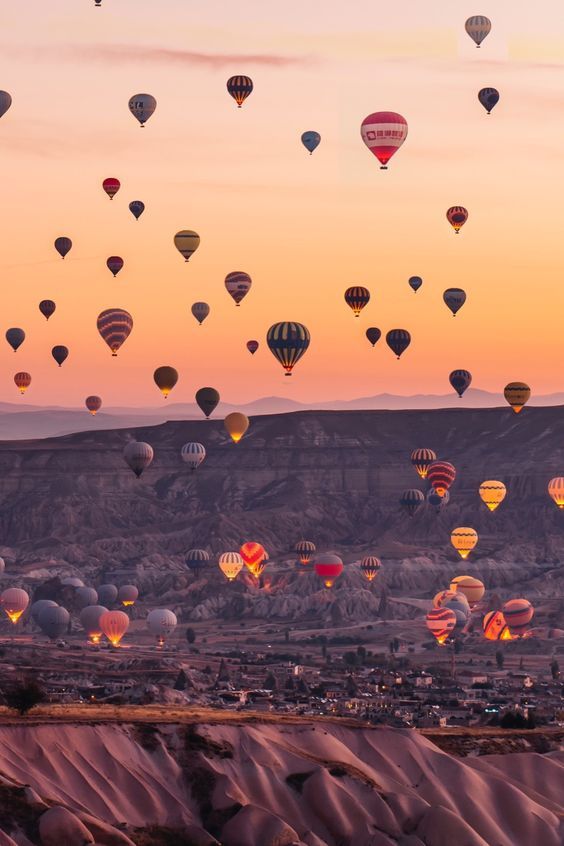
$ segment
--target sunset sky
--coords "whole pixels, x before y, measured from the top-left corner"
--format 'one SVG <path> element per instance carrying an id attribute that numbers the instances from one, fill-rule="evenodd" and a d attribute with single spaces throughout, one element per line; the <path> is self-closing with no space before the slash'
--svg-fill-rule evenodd
<path id="1" fill-rule="evenodd" d="M 23 327 L 28 338 L 16 355 L 0 338 L 0 400 L 19 402 L 12 375 L 27 369 L 34 380 L 22 403 L 80 405 L 87 394 L 100 394 L 106 404 L 156 405 L 163 401 L 151 377 L 157 365 L 175 365 L 181 375 L 170 401 L 192 401 L 196 388 L 211 384 L 231 403 L 276 394 L 302 400 L 341 399 L 379 393 L 446 393 L 451 369 L 469 368 L 476 387 L 501 392 L 507 381 L 524 379 L 537 394 L 564 389 L 560 353 L 564 299 L 564 15 L 561 2 L 547 0 L 533 7 L 522 0 L 493 0 L 477 6 L 444 0 L 342 3 L 250 0 L 189 3 L 184 0 L 105 0 L 98 10 L 92 0 L 11 3 L 3 9 L 0 86 L 11 93 L 14 105 L 0 121 L 2 328 Z M 409 123 L 408 139 L 384 173 L 360 139 L 360 125 L 365 115 L 378 110 L 399 111 Z M 279 319 L 303 321 L 311 332 L 311 347 L 289 380 L 264 344 L 267 328 Z M 134 330 L 116 360 L 96 332 L 96 315 L 108 306 L 126 308 L 134 316 Z M 373 350 L 363 334 L 368 326 L 409 329 L 413 342 L 399 363 L 382 339 Z M 143 131 L 128 111 L 128 98 L 139 91 L 154 94 L 159 107 Z M 232 270 L 248 271 L 255 284 L 239 309 L 228 296 L 222 280 Z M 240 111 L 226 92 L 226 78 L 238 73 L 251 75 L 256 89 Z M 187 265 L 172 245 L 176 230 L 193 228 L 202 236 L 199 250 Z M 488 14 L 494 27 L 479 51 L 465 33 L 464 22 L 472 14 Z M 368 286 L 372 301 L 357 320 L 342 299 L 346 286 Z M 464 287 L 469 300 L 454 320 L 441 299 L 444 288 Z M 444 217 L 450 205 L 466 205 L 471 218 L 457 237 Z M 476 99 L 479 88 L 498 87 L 502 98 L 489 118 Z M 299 142 L 302 131 L 319 130 L 322 143 L 311 158 Z M 212 315 L 200 327 L 189 312 L 194 300 L 209 301 Z M 71 236 L 75 247 L 63 263 L 52 246 L 57 235 Z M 123 188 L 112 203 L 101 190 L 103 178 L 119 177 Z M 71 348 L 68 361 L 59 370 L 49 352 L 56 343 Z M 40 299 L 55 299 L 58 310 L 47 324 L 37 309 Z M 125 268 L 115 280 L 105 266 L 107 256 L 122 255 Z M 127 208 L 133 198 L 145 201 L 146 212 L 137 223 Z M 422 275 L 425 284 L 415 296 L 406 283 L 410 275 Z M 244 347 L 250 337 L 262 344 L 253 358 Z"/>

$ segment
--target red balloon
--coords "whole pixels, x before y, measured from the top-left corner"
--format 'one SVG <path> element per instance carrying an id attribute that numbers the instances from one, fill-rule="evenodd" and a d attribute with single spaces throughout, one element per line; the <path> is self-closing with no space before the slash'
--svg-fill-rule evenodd
<path id="1" fill-rule="evenodd" d="M 377 112 L 366 116 L 361 125 L 361 137 L 366 145 L 379 161 L 382 169 L 386 169 L 389 161 L 406 139 L 408 131 L 407 121 L 400 114 L 393 112 Z"/>
<path id="2" fill-rule="evenodd" d="M 255 340 L 249 340 L 246 345 L 249 352 L 253 355 L 255 354 L 259 347 L 259 342 Z"/>
<path id="3" fill-rule="evenodd" d="M 109 270 L 110 270 L 115 278 L 124 265 L 124 261 L 121 257 L 117 256 L 110 256 L 107 260 L 106 264 Z"/>
<path id="4" fill-rule="evenodd" d="M 329 554 L 325 553 L 317 556 L 314 560 L 314 566 L 316 574 L 322 579 L 326 588 L 331 588 L 336 580 L 341 574 L 344 568 L 343 562 L 340 557 L 334 554 Z"/>
<path id="5" fill-rule="evenodd" d="M 102 184 L 103 189 L 109 197 L 111 201 L 115 195 L 119 190 L 121 186 L 119 180 L 115 178 L 105 178 Z"/>

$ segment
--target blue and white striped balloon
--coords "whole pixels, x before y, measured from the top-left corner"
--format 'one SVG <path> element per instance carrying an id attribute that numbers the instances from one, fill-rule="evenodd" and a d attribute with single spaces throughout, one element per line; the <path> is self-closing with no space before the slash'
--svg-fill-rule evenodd
<path id="1" fill-rule="evenodd" d="M 204 460 L 206 456 L 206 452 L 205 448 L 201 443 L 193 442 L 189 442 L 182 447 L 181 454 L 183 461 L 188 464 L 193 473 L 196 470 Z"/>

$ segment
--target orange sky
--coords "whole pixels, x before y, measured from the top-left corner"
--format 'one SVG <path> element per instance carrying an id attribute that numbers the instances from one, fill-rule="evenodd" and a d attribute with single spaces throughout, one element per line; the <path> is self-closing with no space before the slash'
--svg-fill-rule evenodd
<path id="1" fill-rule="evenodd" d="M 332 4 L 315 0 L 274 4 L 258 0 L 193 5 L 182 0 L 104 0 L 100 10 L 89 0 L 51 0 L 33 5 L 15 4 L 3 11 L 1 87 L 13 94 L 13 106 L 0 122 L 3 327 L 22 326 L 28 338 L 15 356 L 7 344 L 0 348 L 0 400 L 19 400 L 12 378 L 16 370 L 29 370 L 34 381 L 22 403 L 80 404 L 88 393 L 100 394 L 106 403 L 156 404 L 162 401 L 151 377 L 155 366 L 173 364 L 182 376 L 170 399 L 190 402 L 198 386 L 213 385 L 232 403 L 275 393 L 301 400 L 351 397 L 379 393 L 446 392 L 451 369 L 469 368 L 476 387 L 497 391 L 514 378 L 527 380 L 537 394 L 562 389 L 559 345 L 564 302 L 562 213 L 564 110 L 564 18 L 560 1 L 545 0 L 534 21 L 529 3 L 501 0 L 479 7 L 442 0 Z M 399 111 L 409 122 L 409 137 L 385 173 L 362 143 L 358 129 L 364 116 L 381 108 Z M 311 331 L 311 348 L 288 380 L 263 341 L 269 325 L 283 319 L 303 321 Z M 115 360 L 95 331 L 98 312 L 112 306 L 127 308 L 135 319 L 134 331 Z M 368 326 L 408 328 L 413 343 L 399 363 L 382 340 L 373 350 L 363 335 Z M 142 132 L 127 110 L 128 97 L 144 90 L 157 97 L 158 110 Z M 230 270 L 246 270 L 254 279 L 254 288 L 238 310 L 224 289 L 223 279 Z M 479 51 L 464 33 L 464 19 L 475 13 L 489 14 L 494 28 Z M 224 89 L 228 75 L 249 73 L 256 89 L 240 111 Z M 175 231 L 193 227 L 202 238 L 198 253 L 186 266 L 171 243 Z M 352 283 L 368 286 L 373 299 L 357 321 L 343 301 L 343 290 Z M 441 300 L 444 288 L 465 287 L 469 300 L 454 321 Z M 457 238 L 444 218 L 447 207 L 459 204 L 469 208 L 470 220 Z M 489 85 L 499 88 L 502 99 L 489 118 L 476 99 L 478 89 Z M 298 139 L 308 128 L 320 131 L 322 143 L 311 158 Z M 213 312 L 201 328 L 189 313 L 194 300 L 207 300 Z M 58 234 L 72 237 L 73 252 L 62 263 L 51 246 Z M 100 187 L 105 176 L 118 176 L 123 188 L 111 204 Z M 104 264 L 109 254 L 123 255 L 126 267 L 114 280 Z M 60 370 L 50 357 L 53 344 L 67 344 L 71 356 Z M 46 323 L 36 307 L 44 297 L 57 301 L 56 314 Z M 146 212 L 137 224 L 126 207 L 133 198 L 145 201 Z M 406 283 L 414 273 L 424 278 L 424 287 L 415 296 Z M 262 348 L 251 358 L 244 345 L 256 337 Z"/>

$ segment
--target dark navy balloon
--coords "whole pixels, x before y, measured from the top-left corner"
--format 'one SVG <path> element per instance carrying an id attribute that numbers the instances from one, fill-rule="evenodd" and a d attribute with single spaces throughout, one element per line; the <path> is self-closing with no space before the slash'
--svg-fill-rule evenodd
<path id="1" fill-rule="evenodd" d="M 390 348 L 396 355 L 398 359 L 407 348 L 412 340 L 410 334 L 407 330 L 401 329 L 393 329 L 388 332 L 386 336 L 386 342 Z"/>
<path id="2" fill-rule="evenodd" d="M 317 147 L 321 141 L 321 137 L 319 133 L 315 131 L 307 131 L 302 134 L 301 139 L 302 143 L 311 155 Z"/>
<path id="3" fill-rule="evenodd" d="M 486 110 L 489 115 L 498 102 L 500 98 L 499 92 L 494 88 L 482 88 L 478 94 L 478 98 L 481 104 Z"/>
<path id="4" fill-rule="evenodd" d="M 455 370 L 450 373 L 449 380 L 451 385 L 457 393 L 460 398 L 461 398 L 472 382 L 472 376 L 470 372 L 460 368 L 459 370 Z"/>
<path id="5" fill-rule="evenodd" d="M 371 344 L 373 348 L 381 336 L 381 330 L 375 327 L 371 327 L 366 330 L 366 336 L 368 340 Z"/>
<path id="6" fill-rule="evenodd" d="M 417 512 L 425 502 L 425 496 L 421 490 L 414 489 L 403 490 L 399 500 L 401 506 L 405 509 L 411 518 Z"/>
<path id="7" fill-rule="evenodd" d="M 21 345 L 25 339 L 25 334 L 24 330 L 20 328 L 15 327 L 7 330 L 5 334 L 6 339 L 9 344 L 15 352 Z"/>
<path id="8" fill-rule="evenodd" d="M 61 345 L 57 345 L 52 348 L 52 355 L 54 359 L 60 367 L 69 355 L 69 351 L 67 347 Z"/>
<path id="9" fill-rule="evenodd" d="M 142 215 L 145 209 L 145 204 L 141 201 L 132 201 L 129 205 L 129 209 L 137 221 L 141 215 Z"/>
<path id="10" fill-rule="evenodd" d="M 408 283 L 415 293 L 422 286 L 423 282 L 422 278 L 418 276 L 413 276 L 409 278 Z"/>

